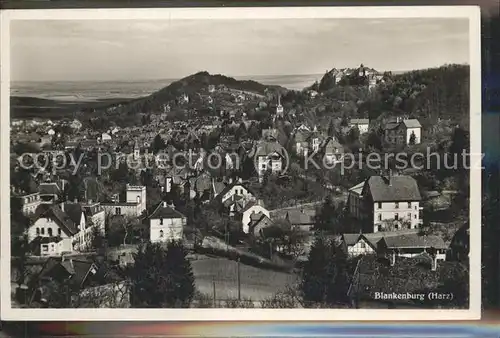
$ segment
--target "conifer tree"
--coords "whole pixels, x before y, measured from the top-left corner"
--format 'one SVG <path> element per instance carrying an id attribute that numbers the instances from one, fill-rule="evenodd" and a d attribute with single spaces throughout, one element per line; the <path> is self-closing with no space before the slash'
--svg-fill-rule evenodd
<path id="1" fill-rule="evenodd" d="M 335 244 L 326 240 L 320 236 L 318 236 L 309 254 L 309 258 L 304 267 L 300 290 L 305 307 L 335 307 L 341 304 L 346 304 L 348 300 L 347 293 L 349 285 L 349 280 L 347 262 L 345 254 L 339 249 L 335 247 Z"/>
<path id="2" fill-rule="evenodd" d="M 139 247 L 138 251 L 134 256 L 135 261 L 130 273 L 132 292 L 132 297 L 131 302 L 134 307 L 159 308 L 188 307 L 193 299 L 195 290 L 194 277 L 191 265 L 186 256 L 186 252 L 180 241 L 172 241 L 167 244 L 166 250 L 161 244 L 155 243 L 149 243 L 144 246 Z"/>

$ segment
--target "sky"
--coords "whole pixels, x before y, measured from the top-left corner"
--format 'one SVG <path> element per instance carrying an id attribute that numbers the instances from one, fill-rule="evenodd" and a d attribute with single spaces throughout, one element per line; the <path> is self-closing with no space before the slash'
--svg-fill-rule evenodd
<path id="1" fill-rule="evenodd" d="M 444 64 L 469 62 L 469 32 L 467 19 L 406 18 L 402 19 L 289 19 L 231 20 L 66 20 L 11 21 L 11 81 L 130 81 L 181 78 L 200 71 L 231 76 L 321 74 L 332 68 L 356 67 L 361 64 L 378 70 L 404 71 L 440 66 Z"/>

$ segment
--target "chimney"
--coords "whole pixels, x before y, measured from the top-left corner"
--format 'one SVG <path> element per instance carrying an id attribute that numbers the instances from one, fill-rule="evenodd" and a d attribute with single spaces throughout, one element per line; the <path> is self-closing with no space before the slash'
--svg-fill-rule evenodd
<path id="1" fill-rule="evenodd" d="M 167 202 L 165 200 L 164 202 L 163 200 L 162 205 L 164 208 L 168 206 Z"/>
<path id="2" fill-rule="evenodd" d="M 73 202 L 76 203 L 78 203 L 78 199 L 75 197 Z"/>
<path id="3" fill-rule="evenodd" d="M 65 203 L 61 203 L 60 206 L 61 209 L 64 213 L 65 211 L 65 206 L 64 208 Z"/>
<path id="4" fill-rule="evenodd" d="M 259 206 L 264 206 L 263 200 L 262 199 L 258 199 L 256 204 Z"/>
<path id="5" fill-rule="evenodd" d="M 390 266 L 394 266 L 396 262 L 396 252 L 394 249 L 391 254 L 390 261 Z"/>

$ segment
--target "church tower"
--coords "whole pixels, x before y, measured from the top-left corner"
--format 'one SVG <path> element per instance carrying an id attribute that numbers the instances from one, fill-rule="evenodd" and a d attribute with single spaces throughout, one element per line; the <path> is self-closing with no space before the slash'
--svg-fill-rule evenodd
<path id="1" fill-rule="evenodd" d="M 282 105 L 281 106 L 280 98 L 280 94 L 278 94 L 278 104 L 276 110 L 276 117 L 281 118 L 283 118 L 284 113 L 284 109 Z"/>

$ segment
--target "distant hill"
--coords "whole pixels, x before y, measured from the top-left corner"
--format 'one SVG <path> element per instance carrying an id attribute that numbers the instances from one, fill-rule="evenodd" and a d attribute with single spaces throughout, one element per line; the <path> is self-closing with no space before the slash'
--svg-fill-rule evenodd
<path id="1" fill-rule="evenodd" d="M 324 92 L 330 90 L 338 85 L 368 85 L 368 75 L 375 75 L 382 76 L 383 74 L 375 69 L 365 66 L 362 63 L 359 67 L 353 68 L 333 68 L 325 73 L 319 82 L 317 82 L 307 89 L 312 89 L 320 92 Z"/>
<path id="2" fill-rule="evenodd" d="M 269 91 L 287 91 L 282 87 L 274 85 L 266 85 L 250 80 L 237 80 L 233 78 L 218 74 L 212 75 L 205 71 L 203 71 L 173 82 L 167 86 L 145 97 L 132 100 L 127 104 L 120 108 L 121 111 L 137 113 L 149 113 L 155 111 L 162 111 L 165 104 L 169 104 L 171 106 L 175 106 L 179 105 L 179 98 L 185 94 L 190 99 L 196 98 L 202 94 L 208 94 L 208 86 L 211 85 L 218 87 L 222 86 L 230 90 L 238 91 L 260 95 L 264 95 Z"/>
<path id="3" fill-rule="evenodd" d="M 372 120 L 386 112 L 394 114 L 404 114 L 428 119 L 447 118 L 457 121 L 461 119 L 468 121 L 470 110 L 469 88 L 470 78 L 470 67 L 466 65 L 447 65 L 441 67 L 407 72 L 402 74 L 392 75 L 386 78 L 384 83 L 379 84 L 371 94 L 368 100 L 358 108 L 358 113 L 368 115 Z"/>

